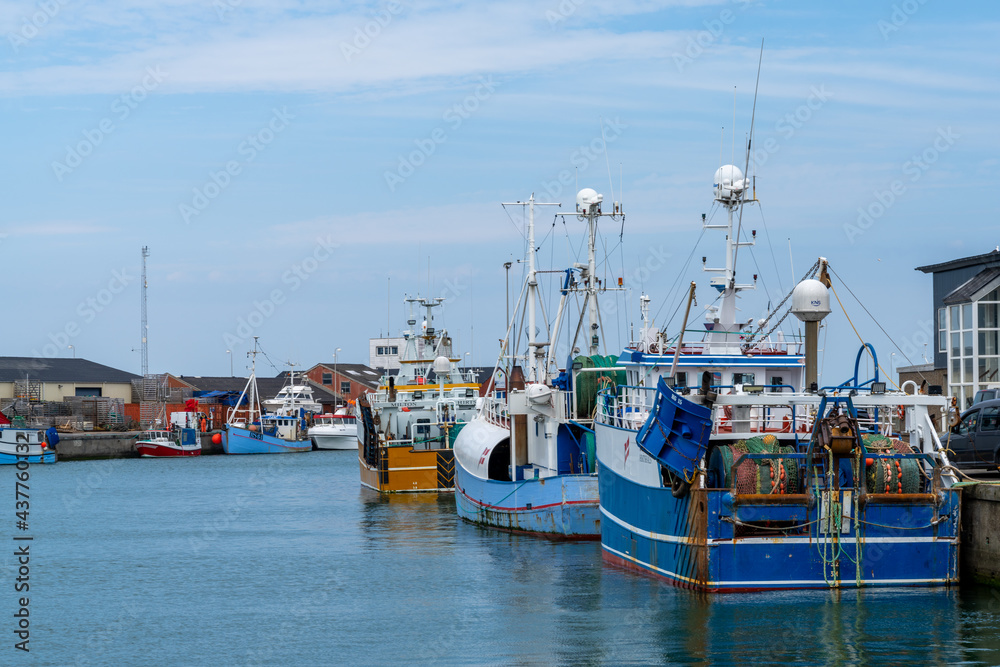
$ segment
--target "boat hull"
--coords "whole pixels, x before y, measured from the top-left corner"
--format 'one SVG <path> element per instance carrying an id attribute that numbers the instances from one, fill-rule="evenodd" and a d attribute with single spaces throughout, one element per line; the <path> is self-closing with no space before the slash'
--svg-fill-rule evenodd
<path id="1" fill-rule="evenodd" d="M 159 443 L 137 442 L 136 449 L 141 457 L 157 458 L 172 457 L 184 457 L 199 456 L 201 453 L 201 448 L 182 448 Z"/>
<path id="2" fill-rule="evenodd" d="M 408 446 L 399 446 L 391 447 L 381 446 L 373 447 L 367 461 L 364 444 L 358 442 L 360 477 L 362 485 L 383 493 L 448 492 L 454 491 L 455 462 L 453 449 L 444 449 L 416 450 Z"/>
<path id="3" fill-rule="evenodd" d="M 456 507 L 460 517 L 472 523 L 514 532 L 569 539 L 598 539 L 602 533 L 598 497 L 598 480 L 596 475 L 559 475 L 551 477 L 510 482 L 483 479 L 467 472 L 459 461 L 455 470 Z"/>
<path id="4" fill-rule="evenodd" d="M 223 432 L 223 446 L 226 454 L 266 454 L 293 453 L 311 451 L 311 443 L 307 441 L 303 442 L 289 442 L 276 437 L 247 429 L 233 426 L 228 426 Z"/>
<path id="5" fill-rule="evenodd" d="M 826 499 L 808 495 L 777 500 L 764 496 L 737 502 L 729 489 L 692 488 L 685 496 L 675 499 L 669 486 L 648 484 L 649 477 L 623 467 L 618 451 L 626 451 L 638 432 L 597 424 L 602 553 L 606 561 L 659 576 L 679 586 L 710 592 L 742 592 L 766 590 L 843 588 L 889 586 L 936 586 L 958 584 L 960 489 L 944 489 L 933 495 L 916 494 L 910 499 L 868 495 L 865 504 L 855 503 L 851 488 L 834 492 L 840 495 Z M 841 530 L 830 530 L 822 514 L 832 499 L 844 508 Z M 770 528 L 778 522 L 787 528 L 783 533 Z"/>
<path id="6" fill-rule="evenodd" d="M 0 465 L 12 465 L 25 460 L 30 464 L 49 463 L 55 463 L 57 460 L 57 454 L 50 450 L 44 453 L 30 454 L 26 457 L 23 455 L 16 455 L 12 453 L 4 452 L 0 452 Z"/>
<path id="7" fill-rule="evenodd" d="M 310 440 L 315 444 L 315 449 L 324 450 L 357 450 L 357 434 L 310 434 Z"/>

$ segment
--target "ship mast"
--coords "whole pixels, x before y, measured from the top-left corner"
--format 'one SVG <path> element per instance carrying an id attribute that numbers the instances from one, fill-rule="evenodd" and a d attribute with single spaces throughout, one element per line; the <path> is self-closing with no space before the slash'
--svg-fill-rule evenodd
<path id="1" fill-rule="evenodd" d="M 727 222 L 723 224 L 709 224 L 703 219 L 703 229 L 721 229 L 726 231 L 726 263 L 724 268 L 710 268 L 705 265 L 707 258 L 703 257 L 703 271 L 721 274 L 721 277 L 712 279 L 710 284 L 722 293 L 721 306 L 714 320 L 709 340 L 714 353 L 739 353 L 739 331 L 744 323 L 736 323 L 736 299 L 739 292 L 748 289 L 755 289 L 756 277 L 753 284 L 737 284 L 735 278 L 735 261 L 739 246 L 755 246 L 755 241 L 741 241 L 734 237 L 734 214 L 746 201 L 746 193 L 747 181 L 739 168 L 733 165 L 724 165 L 717 170 L 714 180 L 715 201 L 725 208 L 727 213 Z M 737 351 L 728 350 L 733 344 L 737 347 Z"/>
<path id="2" fill-rule="evenodd" d="M 599 354 L 599 346 L 600 338 L 599 334 L 600 324 L 597 295 L 596 258 L 596 230 L 597 220 L 601 210 L 592 208 L 587 210 L 588 230 L 588 269 L 587 294 L 589 327 L 591 331 L 589 352 L 590 356 Z"/>
<path id="3" fill-rule="evenodd" d="M 540 382 L 545 380 L 545 375 L 541 352 L 542 348 L 550 344 L 550 342 L 538 342 L 537 337 L 537 314 L 536 307 L 538 300 L 538 292 L 536 252 L 534 229 L 534 210 L 536 206 L 561 206 L 561 203 L 550 203 L 536 202 L 533 193 L 527 202 L 515 202 L 503 203 L 502 206 L 528 206 L 528 243 L 527 256 L 528 270 L 526 279 L 527 285 L 527 329 L 529 353 L 528 366 L 528 380 Z"/>

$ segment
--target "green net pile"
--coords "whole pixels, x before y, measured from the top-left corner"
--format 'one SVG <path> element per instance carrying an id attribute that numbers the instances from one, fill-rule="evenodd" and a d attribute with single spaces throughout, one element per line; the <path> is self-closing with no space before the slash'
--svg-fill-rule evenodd
<path id="1" fill-rule="evenodd" d="M 710 469 L 716 472 L 716 478 L 721 488 L 731 488 L 735 477 L 737 492 L 743 494 L 799 494 L 800 484 L 797 459 L 779 457 L 763 459 L 744 460 L 734 471 L 734 462 L 743 454 L 792 454 L 796 450 L 792 446 L 781 446 L 775 436 L 769 434 L 740 441 L 733 445 L 715 447 L 712 452 L 709 465 Z"/>
<path id="2" fill-rule="evenodd" d="M 878 459 L 869 457 L 867 461 L 866 488 L 868 493 L 902 493 L 906 494 L 919 493 L 921 489 L 920 464 L 917 459 Z M 862 439 L 867 452 L 881 454 L 906 454 L 913 453 L 910 446 L 900 440 L 876 434 L 863 434 Z"/>

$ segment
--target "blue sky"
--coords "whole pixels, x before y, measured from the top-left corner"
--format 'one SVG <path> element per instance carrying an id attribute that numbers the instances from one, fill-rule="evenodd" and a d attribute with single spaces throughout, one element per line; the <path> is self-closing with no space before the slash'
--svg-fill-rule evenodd
<path id="1" fill-rule="evenodd" d="M 626 224 L 602 229 L 612 256 L 603 270 L 609 279 L 624 274 L 628 290 L 608 331 L 614 349 L 637 321 L 639 291 L 646 289 L 663 325 L 681 297 L 670 288 L 694 279 L 707 284 L 696 257 L 721 258 L 722 241 L 709 231 L 686 274 L 680 271 L 700 233 L 700 214 L 711 210 L 711 179 L 720 162 L 744 162 L 761 38 L 765 46 L 755 124 L 757 207 L 744 215 L 760 241 L 739 274 L 760 273 L 762 289 L 744 301 L 745 312 L 756 317 L 790 288 L 789 238 L 798 274 L 823 255 L 917 363 L 930 318 L 930 279 L 912 267 L 992 250 L 1000 241 L 992 199 L 998 157 L 998 15 L 993 3 L 650 0 L 349 3 L 282 0 L 123 0 L 113 3 L 13 1 L 0 6 L 0 112 L 6 122 L 0 243 L 6 265 L 8 325 L 0 354 L 77 356 L 138 372 L 140 247 L 149 245 L 150 371 L 208 375 L 229 373 L 229 348 L 240 373 L 251 327 L 272 359 L 308 366 L 326 360 L 366 362 L 368 337 L 401 329 L 403 293 L 446 294 L 450 299 L 440 321 L 474 362 L 491 364 L 504 329 L 504 261 L 523 256 L 519 214 L 507 215 L 498 203 L 536 197 L 572 206 L 576 183 L 625 200 Z M 571 218 L 554 226 L 548 211 L 538 217 L 544 268 L 563 268 L 573 257 L 584 229 Z M 836 305 L 825 341 L 827 380 L 842 380 L 858 341 Z M 844 289 L 839 292 L 850 317 L 888 362 L 894 348 Z M 714 297 L 701 289 L 700 308 Z M 515 264 L 511 291 L 522 278 Z M 603 121 L 608 156 L 600 147 Z"/>

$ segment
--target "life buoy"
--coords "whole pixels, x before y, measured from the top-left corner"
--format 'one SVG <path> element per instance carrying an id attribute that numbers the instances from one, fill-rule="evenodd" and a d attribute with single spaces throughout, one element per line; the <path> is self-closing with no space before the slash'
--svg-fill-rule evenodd
<path id="1" fill-rule="evenodd" d="M 903 406 L 898 406 L 897 411 L 897 415 L 900 421 L 904 421 L 905 417 L 905 410 Z"/>
<path id="2" fill-rule="evenodd" d="M 786 414 L 783 418 L 781 433 L 791 433 L 791 425 L 790 416 Z"/>

